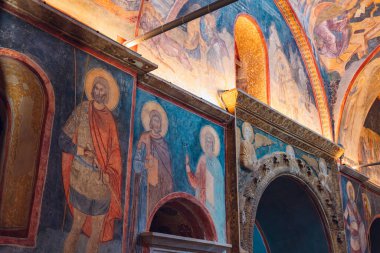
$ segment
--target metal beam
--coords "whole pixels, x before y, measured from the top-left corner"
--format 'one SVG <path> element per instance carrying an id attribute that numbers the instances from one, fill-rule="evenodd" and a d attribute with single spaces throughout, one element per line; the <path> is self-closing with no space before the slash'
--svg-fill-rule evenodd
<path id="1" fill-rule="evenodd" d="M 149 39 L 165 32 L 182 25 L 193 20 L 201 17 L 209 13 L 219 9 L 239 0 L 220 0 L 213 3 L 203 7 L 195 11 L 184 16 L 169 22 L 150 31 L 146 33 L 131 40 L 125 42 L 122 44 L 130 48 L 140 43 L 141 42 Z"/>

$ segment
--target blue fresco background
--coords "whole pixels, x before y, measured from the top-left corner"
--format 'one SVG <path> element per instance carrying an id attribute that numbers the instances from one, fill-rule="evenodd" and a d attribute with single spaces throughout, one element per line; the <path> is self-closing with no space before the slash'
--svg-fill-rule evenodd
<path id="1" fill-rule="evenodd" d="M 21 252 L 60 252 L 67 233 L 71 227 L 72 217 L 68 210 L 64 222 L 65 202 L 61 169 L 62 153 L 58 145 L 58 137 L 63 126 L 77 104 L 81 103 L 85 73 L 92 68 L 99 67 L 109 71 L 118 83 L 121 94 L 119 103 L 116 109 L 112 111 L 117 123 L 123 164 L 122 181 L 122 205 L 124 206 L 124 193 L 126 185 L 125 179 L 130 123 L 132 90 L 134 79 L 131 75 L 123 72 L 118 69 L 103 62 L 40 30 L 3 11 L 0 11 L 0 46 L 12 49 L 24 54 L 31 58 L 44 70 L 52 84 L 55 95 L 55 111 L 46 181 L 43 195 L 40 224 L 38 235 L 37 245 L 36 249 L 16 248 L 0 246 L 0 253 Z M 121 252 L 122 220 L 116 220 L 115 225 L 114 241 L 101 244 L 99 252 Z M 81 235 L 78 252 L 84 252 L 86 237 Z M 74 67 L 74 49 L 76 54 L 77 89 L 75 94 Z M 86 60 L 89 59 L 87 68 Z"/>
<path id="2" fill-rule="evenodd" d="M 367 232 L 368 226 L 368 225 L 365 219 L 363 208 L 363 204 L 362 197 L 363 190 L 358 182 L 354 180 L 350 180 L 347 178 L 343 176 L 341 176 L 341 185 L 342 197 L 343 211 L 344 213 L 348 202 L 348 196 L 346 188 L 348 182 L 351 182 L 354 188 L 355 192 L 355 202 L 357 206 L 359 214 L 364 222 L 366 230 Z M 346 233 L 347 247 L 347 253 L 351 253 L 350 238 L 351 235 L 346 222 L 345 225 L 346 228 L 345 231 Z M 369 252 L 369 251 L 368 247 L 365 252 Z"/>
<path id="3" fill-rule="evenodd" d="M 190 164 L 194 174 L 197 166 L 198 160 L 203 153 L 200 143 L 199 135 L 202 127 L 206 125 L 211 125 L 216 131 L 219 137 L 221 147 L 218 158 L 223 170 L 213 177 L 217 178 L 222 178 L 223 182 L 225 181 L 225 167 L 224 128 L 213 123 L 197 115 L 179 107 L 163 99 L 161 99 L 138 88 L 136 96 L 136 103 L 134 127 L 134 140 L 133 145 L 135 154 L 137 144 L 141 134 L 145 131 L 142 124 L 141 117 L 141 112 L 145 102 L 152 101 L 159 103 L 167 114 L 169 124 L 168 131 L 164 137 L 168 144 L 171 156 L 172 173 L 174 181 L 174 192 L 185 192 L 195 196 L 195 191 L 190 184 L 188 180 L 185 165 L 185 158 L 187 152 L 189 154 Z M 226 243 L 226 224 L 225 201 L 225 184 L 222 185 L 215 185 L 215 208 L 213 209 L 206 205 L 213 219 L 216 229 L 219 242 Z M 146 217 L 139 216 L 139 221 L 141 230 L 145 227 L 146 221 Z M 140 197 L 140 201 L 146 202 L 145 197 Z"/>

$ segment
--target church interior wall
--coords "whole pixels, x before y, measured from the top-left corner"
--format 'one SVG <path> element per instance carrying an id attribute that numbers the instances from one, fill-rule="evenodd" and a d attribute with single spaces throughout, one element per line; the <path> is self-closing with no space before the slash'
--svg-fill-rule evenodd
<path id="1" fill-rule="evenodd" d="M 152 0 L 120 1 L 107 0 L 63 1 L 32 2 L 49 13 L 47 21 L 37 20 L 38 14 L 19 12 L 1 3 L 0 44 L 0 66 L 10 60 L 19 63 L 12 71 L 15 75 L 0 71 L 0 79 L 5 81 L 0 93 L 1 132 L 0 189 L 0 208 L 0 252 L 54 252 L 71 251 L 84 252 L 86 247 L 99 247 L 98 252 L 161 252 L 151 242 L 160 239 L 155 233 L 169 235 L 165 250 L 174 250 L 176 236 L 194 242 L 195 251 L 206 247 L 201 243 L 208 243 L 210 252 L 271 252 L 270 238 L 257 218 L 260 199 L 277 179 L 289 178 L 299 184 L 313 204 L 316 219 L 323 225 L 322 233 L 315 235 L 315 241 L 325 240 L 329 252 L 369 252 L 368 236 L 370 225 L 379 214 L 378 172 L 375 167 L 358 169 L 371 179 L 366 183 L 339 172 L 342 163 L 352 166 L 375 161 L 380 133 L 366 123 L 369 112 L 378 99 L 378 72 L 379 4 L 373 0 L 364 5 L 356 1 L 347 1 L 340 7 L 334 2 L 285 1 L 279 0 L 261 1 L 241 0 L 138 44 L 130 49 L 115 45 L 115 41 L 127 46 L 130 41 L 159 26 L 204 6 L 204 2 L 195 0 L 183 1 Z M 30 171 L 17 170 L 30 185 L 21 188 L 19 178 L 8 165 L 12 147 L 17 147 L 19 158 L 28 147 L 26 137 L 12 146 L 7 141 L 16 131 L 13 123 L 18 121 L 13 111 L 18 105 L 21 109 L 25 125 L 31 114 L 45 126 L 35 147 L 38 161 Z M 251 32 L 237 29 L 238 17 L 246 17 L 256 30 L 263 56 L 255 63 L 266 66 L 253 82 L 260 82 L 265 100 L 255 95 L 256 83 L 247 83 L 236 91 L 237 80 L 247 80 L 249 70 L 236 49 L 237 32 Z M 22 71 L 17 66 L 22 66 L 37 77 L 41 95 L 30 95 L 19 104 L 16 96 L 10 100 L 8 87 L 19 85 L 18 89 L 28 90 L 32 85 L 20 85 Z M 5 208 L 23 204 L 22 188 L 33 191 L 25 201 L 23 230 L 17 227 L 21 214 Z M 307 39 L 307 45 L 300 46 L 300 38 L 288 19 L 299 20 Z M 231 89 L 236 103 L 232 111 L 221 94 Z M 76 32 L 79 36 L 89 33 L 86 42 L 73 37 Z M 88 178 L 101 185 L 95 191 Z M 91 235 L 99 232 L 99 240 L 91 241 Z M 58 15 L 63 23 L 52 26 Z M 343 150 L 338 143 L 344 146 L 346 156 L 340 160 Z M 74 19 L 58 14 L 55 8 Z M 332 35 L 335 39 L 334 44 L 328 43 Z M 292 11 L 286 12 L 286 6 L 292 6 Z M 90 196 L 95 196 L 96 201 L 89 202 Z M 310 61 L 318 71 L 311 70 Z M 323 89 L 317 90 L 318 80 Z M 294 243 L 289 236 L 287 244 Z"/>
<path id="2" fill-rule="evenodd" d="M 47 75 L 53 87 L 54 94 L 47 94 L 55 96 L 55 102 L 54 121 L 52 125 L 52 130 L 50 150 L 40 154 L 41 158 L 48 160 L 48 165 L 46 178 L 40 178 L 43 187 L 37 194 L 43 195 L 42 205 L 38 208 L 41 212 L 39 217 L 33 217 L 39 221 L 29 223 L 35 226 L 39 226 L 38 237 L 29 242 L 29 246 L 36 245 L 39 251 L 57 252 L 62 245 L 63 235 L 66 234 L 72 222 L 69 209 L 66 203 L 62 175 L 62 151 L 59 145 L 59 138 L 66 121 L 75 108 L 83 101 L 87 100 L 84 85 L 89 73 L 94 70 L 99 69 L 110 74 L 114 80 L 119 92 L 119 98 L 113 112 L 119 133 L 120 150 L 123 169 L 120 174 L 122 191 L 125 192 L 126 182 L 125 178 L 128 156 L 129 137 L 132 100 L 135 84 L 135 74 L 123 71 L 72 46 L 63 42 L 7 13 L 2 10 L 1 34 L 1 43 L 2 47 L 10 48 L 30 57 Z M 123 238 L 123 219 L 124 213 L 115 222 L 114 241 L 103 247 L 110 249 L 120 249 Z M 1 252 L 13 252 L 12 247 L 2 247 Z M 120 199 L 123 210 L 126 203 L 123 194 Z M 9 238 L 1 237 L 1 241 L 8 244 Z M 31 252 L 34 250 L 25 248 L 25 252 Z M 12 198 L 18 198 L 17 194 L 23 193 L 15 193 Z M 28 42 L 25 44 L 26 34 Z"/>
<path id="3" fill-rule="evenodd" d="M 85 130 L 86 114 L 90 115 L 86 108 L 92 108 L 88 101 L 96 101 L 93 89 L 96 78 L 101 77 L 106 80 L 109 91 L 105 106 L 112 116 L 106 121 L 117 129 L 108 145 L 112 145 L 110 157 L 114 171 L 102 174 L 98 172 L 100 182 L 104 182 L 104 174 L 109 174 L 111 192 L 110 209 L 106 215 L 103 231 L 99 252 L 127 252 L 144 250 L 134 241 L 139 233 L 149 229 L 148 221 L 152 222 L 153 210 L 166 195 L 177 193 L 182 197 L 196 203 L 207 213 L 214 232 L 213 237 L 208 239 L 224 244 L 228 243 L 226 204 L 225 176 L 226 172 L 226 124 L 191 110 L 189 106 L 183 108 L 167 99 L 163 99 L 143 89 L 137 87 L 136 73 L 125 67 L 121 69 L 110 64 L 106 57 L 98 58 L 39 29 L 5 11 L 1 11 L 2 20 L 1 27 L 1 45 L 31 58 L 46 74 L 53 87 L 55 98 L 55 107 L 50 149 L 39 155 L 48 161 L 46 177 L 39 178 L 37 184 L 42 185 L 35 198 L 42 197 L 42 202 L 35 207 L 41 212 L 30 224 L 39 230 L 26 244 L 21 236 L 15 240 L 7 236 L 0 236 L 0 243 L 10 246 L 0 246 L 0 252 L 61 252 L 66 245 L 66 239 L 73 228 L 76 207 L 84 201 L 79 199 L 79 204 L 72 204 L 72 191 L 87 192 L 82 186 L 88 181 L 72 182 L 76 177 L 71 170 L 67 171 L 67 151 L 63 151 L 62 137 L 63 133 L 74 139 L 90 150 L 92 144 L 80 139 L 85 137 Z M 77 247 L 79 251 L 84 251 L 88 243 L 85 235 L 80 235 Z M 176 234 L 187 235 L 192 232 L 189 227 L 185 227 Z M 138 187 L 133 184 L 136 174 L 142 174 Z M 6 202 L 18 197 L 15 192 L 7 195 Z M 84 224 L 83 232 L 91 236 L 92 230 Z M 108 223 L 107 217 L 112 215 L 113 219 Z M 156 130 L 157 137 L 149 135 Z M 24 43 L 26 34 L 29 42 Z M 87 164 L 82 158 L 81 164 Z"/>
<path id="4" fill-rule="evenodd" d="M 342 197 L 342 203 L 344 210 L 345 229 L 347 241 L 347 252 L 353 252 L 357 251 L 364 252 L 371 252 L 371 244 L 377 241 L 370 241 L 370 231 L 372 223 L 379 217 L 380 208 L 379 205 L 379 192 L 375 191 L 364 182 L 343 173 L 340 177 Z"/>
<path id="5" fill-rule="evenodd" d="M 268 133 L 266 128 L 259 124 L 254 123 L 254 119 L 238 112 L 237 116 L 245 119 L 237 119 L 236 127 L 237 135 L 237 158 L 239 162 L 238 169 L 239 210 L 240 218 L 241 248 L 243 252 L 278 252 L 278 246 L 285 252 L 303 252 L 307 250 L 311 252 L 345 252 L 345 245 L 343 241 L 336 243 L 338 237 L 343 237 L 343 223 L 340 218 L 335 222 L 331 220 L 330 216 L 341 217 L 340 203 L 335 199 L 339 197 L 339 183 L 336 176 L 337 168 L 334 161 L 329 158 L 324 158 L 294 146 L 274 135 Z M 299 207 L 305 203 L 301 200 L 301 195 L 297 195 L 298 200 L 293 203 L 291 199 L 292 194 L 284 194 L 276 203 L 272 202 L 272 209 L 259 210 L 266 207 L 260 204 L 267 189 L 274 185 L 276 180 L 286 180 L 287 177 L 294 178 L 305 184 L 302 188 L 305 193 L 311 190 L 311 199 L 316 198 L 316 205 Z M 311 219 L 307 226 L 302 229 L 303 233 L 296 236 L 297 240 L 292 239 L 291 233 L 297 233 L 295 228 L 288 231 L 286 236 L 275 237 L 276 227 L 279 229 L 292 226 L 290 224 L 296 223 L 298 227 L 302 227 L 302 221 Z M 313 242 L 321 242 L 314 246 L 308 243 L 305 249 L 302 243 L 302 236 L 307 233 L 310 228 L 314 237 Z M 305 211 L 304 214 L 298 214 L 299 221 L 294 220 L 285 213 L 296 213 L 296 210 L 288 211 L 295 206 Z M 281 219 L 277 220 L 276 216 L 282 216 L 284 221 L 287 225 L 281 223 Z M 312 212 L 316 213 L 313 218 L 307 218 Z M 257 222 L 262 230 L 258 235 Z M 275 214 L 278 209 L 282 210 L 281 214 Z M 314 223 L 319 221 L 323 221 L 320 226 Z M 276 220 L 272 225 L 268 220 Z M 324 206 L 327 200 L 329 208 Z M 291 190 L 290 184 L 286 189 Z M 269 198 L 276 199 L 275 195 Z M 326 243 L 323 249 L 322 242 Z M 341 232 L 336 234 L 333 230 Z M 287 201 L 291 206 L 286 206 Z M 271 201 L 267 198 L 265 202 Z"/>

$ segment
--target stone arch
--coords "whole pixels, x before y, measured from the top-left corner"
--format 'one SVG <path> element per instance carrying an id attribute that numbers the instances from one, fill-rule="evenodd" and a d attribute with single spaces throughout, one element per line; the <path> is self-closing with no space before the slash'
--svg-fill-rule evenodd
<path id="1" fill-rule="evenodd" d="M 26 211 L 22 227 L 17 225 L 19 221 L 13 223 L 9 220 L 9 229 L 0 229 L 0 244 L 13 244 L 27 246 L 34 246 L 36 242 L 43 191 L 47 169 L 48 159 L 55 106 L 55 102 L 53 88 L 47 76 L 40 66 L 27 56 L 14 50 L 4 48 L 0 48 L 2 92 L 5 98 L 9 108 L 7 111 L 10 125 L 7 140 L 8 143 L 7 148 L 1 185 L 1 196 L 12 195 L 8 186 L 21 182 L 26 184 L 30 193 L 25 205 Z M 14 156 L 15 152 L 10 153 L 9 147 L 15 148 L 28 146 L 30 151 L 35 148 L 35 153 L 30 156 L 32 161 L 28 160 L 26 165 L 21 167 L 29 168 L 31 164 L 34 164 L 34 170 L 30 170 L 32 174 L 30 177 L 25 176 L 25 171 L 17 171 L 22 175 L 10 175 L 18 172 L 8 168 L 8 159 L 12 158 L 13 164 L 18 164 L 16 168 L 20 168 L 19 164 L 21 160 Z M 12 66 L 18 66 L 23 69 L 26 76 L 20 76 L 17 83 L 13 77 L 7 76 L 8 72 L 13 73 L 18 72 L 7 65 L 12 62 Z M 23 127 L 27 126 L 37 133 L 35 135 L 36 140 L 32 141 L 25 137 L 25 129 L 18 130 L 19 126 Z M 8 218 L 6 210 L 17 204 L 5 201 L 3 197 L 4 203 L 1 203 L 1 208 L 0 212 Z M 28 93 L 30 89 L 37 89 L 39 96 L 35 97 Z M 24 163 L 28 156 L 22 152 L 17 152 L 22 154 Z M 6 83 L 15 81 L 16 83 L 8 87 Z M 33 147 L 24 144 L 31 142 L 35 143 Z M 10 196 L 11 200 L 17 198 L 14 196 Z M 35 86 L 28 85 L 33 81 Z M 36 101 L 41 97 L 43 101 Z M 32 110 L 32 113 L 27 113 L 28 110 Z M 29 76 L 34 80 L 27 79 Z M 25 97 L 25 101 L 20 99 Z M 5 176 L 5 172 L 10 172 L 6 175 Z M 30 125 L 28 122 L 34 122 Z"/>
<path id="2" fill-rule="evenodd" d="M 247 14 L 243 13 L 238 15 L 235 21 L 234 32 L 236 55 L 235 61 L 237 78 L 237 87 L 245 91 L 254 97 L 267 104 L 270 104 L 270 88 L 269 65 L 268 51 L 265 39 L 260 27 L 254 18 Z"/>
<path id="3" fill-rule="evenodd" d="M 338 143 L 342 144 L 345 149 L 346 162 L 353 166 L 357 165 L 358 161 L 360 133 L 365 121 L 367 115 L 370 109 L 380 92 L 380 57 L 374 58 L 380 51 L 380 47 L 378 47 L 363 63 L 357 71 L 351 81 L 345 93 L 340 109 L 336 130 L 337 131 L 336 140 Z"/>
<path id="4" fill-rule="evenodd" d="M 368 239 L 368 245 L 370 252 L 371 253 L 375 253 L 380 251 L 380 216 L 376 216 L 372 221 L 370 225 L 369 224 Z"/>
<path id="5" fill-rule="evenodd" d="M 239 207 L 240 213 L 245 215 L 245 223 L 240 218 L 241 238 L 241 247 L 248 252 L 252 252 L 253 248 L 253 232 L 260 201 L 265 191 L 271 184 L 275 180 L 282 177 L 288 177 L 303 185 L 307 193 L 312 199 L 318 211 L 320 217 L 324 226 L 326 238 L 328 242 L 330 252 L 345 252 L 343 219 L 341 219 L 343 216 L 340 204 L 333 195 L 336 187 L 334 186 L 333 194 L 323 187 L 321 180 L 317 176 L 315 171 L 302 160 L 289 157 L 285 154 L 274 154 L 260 161 L 261 166 L 258 166 L 256 175 L 252 175 L 243 189 L 239 194 L 239 198 L 244 200 L 239 202 L 242 203 Z"/>
<path id="6" fill-rule="evenodd" d="M 191 225 L 191 229 L 193 230 L 195 238 L 207 240 L 212 241 L 217 241 L 217 235 L 214 223 L 209 212 L 203 204 L 193 196 L 189 194 L 181 192 L 177 192 L 168 195 L 162 199 L 157 203 L 152 211 L 150 216 L 148 219 L 146 229 L 147 231 L 151 231 L 155 219 L 160 210 L 166 207 L 176 211 L 182 215 L 186 222 Z"/>

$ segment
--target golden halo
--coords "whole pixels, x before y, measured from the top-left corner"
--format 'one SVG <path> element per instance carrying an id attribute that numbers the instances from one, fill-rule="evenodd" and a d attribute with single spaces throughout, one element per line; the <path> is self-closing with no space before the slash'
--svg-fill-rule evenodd
<path id="1" fill-rule="evenodd" d="M 150 131 L 150 113 L 152 110 L 156 110 L 161 116 L 161 136 L 165 136 L 168 130 L 168 120 L 167 115 L 165 111 L 162 107 L 161 105 L 156 102 L 152 101 L 147 101 L 144 105 L 142 109 L 141 116 L 141 118 L 145 131 Z"/>
<path id="2" fill-rule="evenodd" d="M 243 136 L 245 140 L 247 140 L 251 142 L 254 140 L 254 132 L 252 127 L 250 123 L 246 122 L 245 121 L 242 125 L 242 136 Z M 246 131 L 244 130 L 248 130 L 251 134 L 250 139 L 247 139 L 247 137 L 245 133 Z"/>
<path id="3" fill-rule="evenodd" d="M 108 81 L 109 87 L 109 94 L 107 103 L 105 104 L 108 109 L 111 110 L 115 109 L 119 101 L 120 95 L 119 88 L 116 81 L 113 77 L 112 74 L 105 70 L 101 68 L 94 68 L 90 70 L 89 70 L 86 75 L 84 85 L 86 96 L 90 101 L 93 100 L 92 95 L 92 91 L 94 83 L 94 79 L 97 77 L 101 77 Z"/>
<path id="4" fill-rule="evenodd" d="M 214 148 L 213 152 L 214 156 L 218 157 L 220 150 L 220 142 L 219 137 L 217 133 L 214 128 L 209 125 L 205 125 L 207 126 L 203 126 L 200 132 L 200 142 L 203 152 L 206 153 L 206 142 L 205 144 L 206 138 L 206 134 L 209 133 L 214 136 L 214 140 L 215 140 L 214 144 Z"/>
<path id="5" fill-rule="evenodd" d="M 348 180 L 346 187 L 346 191 L 349 198 L 350 199 L 353 201 L 355 201 L 355 191 L 353 186 L 351 182 L 349 181 Z M 351 192 L 353 195 L 354 196 L 350 196 Z"/>

